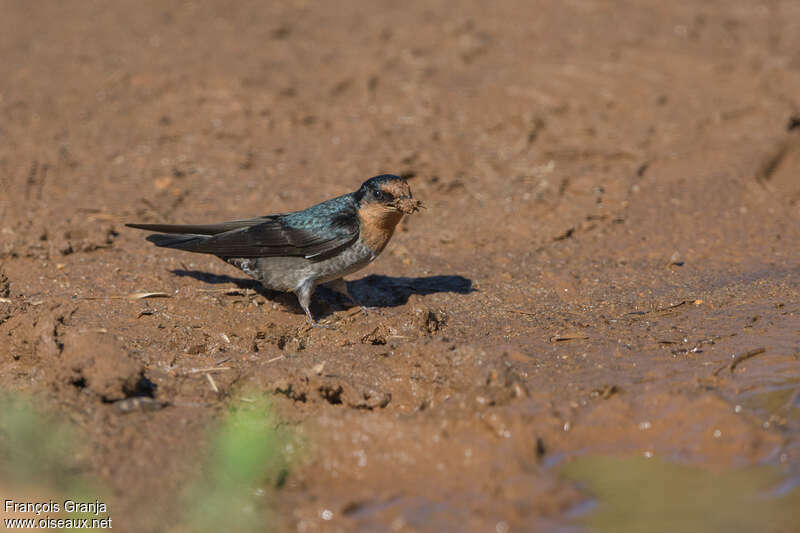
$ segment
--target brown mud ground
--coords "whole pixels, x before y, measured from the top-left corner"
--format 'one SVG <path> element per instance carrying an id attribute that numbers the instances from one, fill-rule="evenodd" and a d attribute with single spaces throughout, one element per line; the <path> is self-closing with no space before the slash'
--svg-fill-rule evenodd
<path id="1" fill-rule="evenodd" d="M 654 457 L 722 472 L 749 465 L 773 465 L 792 481 L 800 474 L 800 7 L 796 1 L 744 2 L 643 1 L 375 2 L 2 2 L 0 24 L 0 298 L 0 387 L 32 394 L 76 424 L 88 449 L 83 468 L 113 492 L 115 528 L 129 531 L 173 529 L 177 523 L 175 496 L 195 473 L 208 429 L 241 390 L 268 390 L 282 419 L 307 445 L 280 486 L 266 494 L 281 531 L 509 531 L 572 528 L 575 510 L 590 497 L 581 485 L 559 474 L 561 466 L 584 456 Z M 259 293 L 242 273 L 214 258 L 158 249 L 122 224 L 131 221 L 206 222 L 298 209 L 356 188 L 364 178 L 383 172 L 403 173 L 429 209 L 407 218 L 379 261 L 350 278 L 350 289 L 376 310 L 366 315 L 321 289 L 311 309 L 337 328 L 308 330 L 293 296 Z M 171 405 L 122 413 L 119 400 L 143 395 Z M 169 298 L 129 299 L 136 292 L 165 292 Z"/>

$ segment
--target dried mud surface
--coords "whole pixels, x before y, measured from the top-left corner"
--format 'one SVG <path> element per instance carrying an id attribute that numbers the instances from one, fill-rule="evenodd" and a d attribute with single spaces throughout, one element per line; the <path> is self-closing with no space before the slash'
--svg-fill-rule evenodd
<path id="1" fill-rule="evenodd" d="M 2 2 L 0 41 L 0 388 L 32 393 L 79 426 L 90 454 L 85 468 L 113 490 L 115 527 L 125 530 L 168 530 L 174 526 L 174 496 L 193 474 L 209 427 L 239 390 L 271 391 L 280 416 L 308 445 L 281 487 L 267 493 L 284 531 L 513 531 L 568 527 L 567 513 L 587 498 L 578 485 L 559 476 L 557 466 L 581 454 L 649 455 L 717 468 L 774 463 L 796 478 L 800 473 L 800 361 L 800 8 L 796 2 L 584 1 L 569 2 L 345 2 Z M 337 328 L 308 330 L 293 296 L 262 293 L 242 273 L 214 258 L 157 249 L 122 224 L 132 221 L 196 222 L 225 220 L 298 209 L 356 188 L 364 178 L 383 172 L 404 174 L 427 209 L 406 219 L 379 261 L 350 278 L 350 290 L 376 310 L 365 316 L 332 293 L 319 289 L 311 309 Z M 128 299 L 139 292 L 164 292 L 165 298 Z"/>

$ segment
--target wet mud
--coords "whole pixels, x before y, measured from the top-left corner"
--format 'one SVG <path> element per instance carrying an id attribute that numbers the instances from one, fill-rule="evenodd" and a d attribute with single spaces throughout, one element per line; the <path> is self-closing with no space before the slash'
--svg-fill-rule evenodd
<path id="1" fill-rule="evenodd" d="M 30 395 L 79 429 L 83 449 L 80 469 L 113 493 L 115 527 L 127 531 L 180 531 L 176 496 L 201 468 L 210 429 L 242 391 L 265 391 L 283 425 L 305 444 L 279 483 L 264 483 L 276 531 L 610 531 L 675 512 L 652 505 L 662 494 L 633 489 L 648 480 L 678 495 L 680 483 L 703 492 L 686 516 L 741 515 L 741 507 L 763 497 L 770 502 L 738 524 L 762 523 L 764 531 L 791 531 L 786 509 L 797 508 L 800 450 L 800 16 L 796 2 L 586 2 L 447 3 L 172 2 L 56 3 L 5 2 L 0 28 L 0 388 Z M 354 189 L 367 177 L 386 172 L 404 175 L 426 209 L 405 217 L 382 257 L 349 279 L 349 290 L 372 310 L 365 314 L 325 287 L 316 291 L 311 312 L 335 329 L 308 328 L 294 296 L 265 291 L 219 259 L 154 248 L 124 222 L 210 223 L 298 209 Z M 636 518 L 620 514 L 620 492 L 639 502 Z M 742 487 L 735 498 L 712 498 L 720 487 Z M 705 530 L 736 530 L 722 517 Z"/>

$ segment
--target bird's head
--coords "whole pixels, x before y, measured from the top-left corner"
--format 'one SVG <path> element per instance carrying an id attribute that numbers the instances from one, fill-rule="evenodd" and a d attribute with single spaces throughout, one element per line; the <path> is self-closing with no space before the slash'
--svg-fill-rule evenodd
<path id="1" fill-rule="evenodd" d="M 406 180 L 396 175 L 385 174 L 373 177 L 363 183 L 355 195 L 360 208 L 368 207 L 372 209 L 379 209 L 384 210 L 388 213 L 403 213 L 408 214 L 416 212 L 423 206 L 419 200 L 414 199 L 410 188 Z"/>

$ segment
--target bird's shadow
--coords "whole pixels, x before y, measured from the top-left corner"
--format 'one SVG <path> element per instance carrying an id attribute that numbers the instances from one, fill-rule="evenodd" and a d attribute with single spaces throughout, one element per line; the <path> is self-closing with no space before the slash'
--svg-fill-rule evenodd
<path id="1" fill-rule="evenodd" d="M 473 286 L 472 280 L 459 275 L 444 275 L 421 277 L 393 277 L 373 274 L 361 279 L 347 282 L 349 292 L 356 298 L 361 305 L 368 307 L 394 307 L 405 305 L 411 295 L 426 295 L 438 293 L 468 294 L 477 291 Z M 270 300 L 277 300 L 293 309 L 295 313 L 302 314 L 303 312 L 293 295 L 267 289 L 258 281 L 248 278 L 239 278 L 196 270 L 174 269 L 173 274 L 182 277 L 190 277 L 211 284 L 219 284 L 232 283 L 242 289 L 252 289 Z M 345 308 L 353 307 L 351 303 L 342 295 L 323 285 L 318 287 L 312 300 L 312 311 L 316 318 L 322 318 L 331 314 L 334 310 L 329 305 L 318 309 L 321 298 Z"/>

